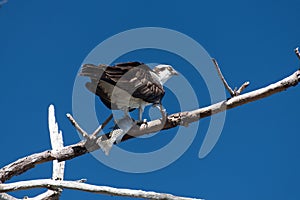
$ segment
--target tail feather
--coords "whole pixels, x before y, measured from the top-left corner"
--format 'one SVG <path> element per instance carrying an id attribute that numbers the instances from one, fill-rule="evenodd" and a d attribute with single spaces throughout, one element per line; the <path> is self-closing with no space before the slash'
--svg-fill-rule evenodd
<path id="1" fill-rule="evenodd" d="M 102 65 L 102 64 L 98 66 L 91 64 L 84 64 L 81 69 L 81 71 L 79 75 L 82 76 L 86 76 L 91 78 L 92 79 L 99 80 L 100 76 L 102 75 L 104 71 L 107 66 L 108 65 Z"/>
<path id="2" fill-rule="evenodd" d="M 87 82 L 85 85 L 87 89 L 91 92 L 95 94 L 97 91 L 97 85 L 98 83 L 94 81 L 90 82 Z"/>

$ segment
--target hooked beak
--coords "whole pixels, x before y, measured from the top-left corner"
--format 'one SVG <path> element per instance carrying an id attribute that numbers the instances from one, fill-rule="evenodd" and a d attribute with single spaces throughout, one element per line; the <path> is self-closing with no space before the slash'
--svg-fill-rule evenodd
<path id="1" fill-rule="evenodd" d="M 177 73 L 177 71 L 173 69 L 172 74 L 172 75 L 176 75 L 176 76 L 180 75 L 178 71 Z"/>

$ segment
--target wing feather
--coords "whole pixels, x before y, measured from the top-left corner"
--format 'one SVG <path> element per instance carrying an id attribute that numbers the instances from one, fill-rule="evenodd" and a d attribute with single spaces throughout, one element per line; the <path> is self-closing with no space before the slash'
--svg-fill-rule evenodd
<path id="1" fill-rule="evenodd" d="M 89 90 L 99 96 L 102 101 L 107 107 L 111 109 L 111 102 L 110 95 L 105 93 L 102 83 L 104 81 L 108 83 L 118 87 L 132 95 L 133 97 L 141 99 L 146 102 L 151 103 L 160 103 L 165 93 L 163 87 L 157 77 L 153 75 L 154 73 L 148 66 L 143 63 L 137 62 L 129 62 L 125 63 L 120 63 L 113 66 L 102 65 L 96 66 L 91 64 L 87 64 L 83 65 L 80 75 L 90 77 L 91 81 L 85 85 Z"/>

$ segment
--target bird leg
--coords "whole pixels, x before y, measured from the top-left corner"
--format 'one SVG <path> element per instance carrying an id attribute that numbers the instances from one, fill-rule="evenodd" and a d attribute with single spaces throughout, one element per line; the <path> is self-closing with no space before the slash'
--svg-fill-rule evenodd
<path id="1" fill-rule="evenodd" d="M 124 112 L 124 118 L 130 118 L 129 111 L 127 108 L 123 110 Z"/>
<path id="2" fill-rule="evenodd" d="M 127 116 L 124 116 L 126 117 L 117 120 L 116 123 L 116 127 L 114 128 L 118 127 L 117 129 L 114 129 L 110 135 L 112 137 L 109 139 L 114 141 L 112 142 L 120 143 L 120 142 L 125 134 L 131 129 L 134 124 L 134 122 L 131 117 Z M 115 130 L 120 129 L 123 131 L 121 133 L 120 131 L 115 133 Z"/>
<path id="3" fill-rule="evenodd" d="M 144 106 L 141 105 L 139 108 L 139 121 L 142 121 L 142 117 L 144 110 Z"/>
<path id="4" fill-rule="evenodd" d="M 124 119 L 128 120 L 131 119 L 131 122 L 133 120 L 130 115 L 129 112 L 130 111 L 126 108 L 122 109 L 123 113 L 124 111 L 124 116 L 122 116 L 122 118 L 115 120 L 114 119 L 114 124 L 115 124 L 113 128 L 111 129 L 115 130 L 117 129 L 121 129 L 123 128 L 119 126 L 118 123 L 120 120 L 124 120 Z"/>
<path id="5" fill-rule="evenodd" d="M 147 121 L 145 118 L 143 121 L 142 117 L 144 110 L 145 106 L 141 105 L 139 108 L 139 118 L 137 122 L 135 123 L 140 126 L 143 124 L 147 125 Z"/>
<path id="6" fill-rule="evenodd" d="M 166 109 L 164 109 L 161 103 L 157 104 L 154 104 L 154 106 L 160 110 L 162 117 L 162 121 L 164 125 L 165 123 L 167 118 L 167 114 Z"/>

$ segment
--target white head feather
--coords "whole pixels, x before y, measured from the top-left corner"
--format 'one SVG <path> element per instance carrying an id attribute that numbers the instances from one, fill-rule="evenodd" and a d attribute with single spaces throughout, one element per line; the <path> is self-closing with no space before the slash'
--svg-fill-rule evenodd
<path id="1" fill-rule="evenodd" d="M 172 66 L 168 65 L 161 64 L 156 66 L 155 66 L 153 70 L 155 72 L 159 79 L 162 84 L 163 84 L 173 76 L 175 75 L 179 75 L 179 74 Z"/>

